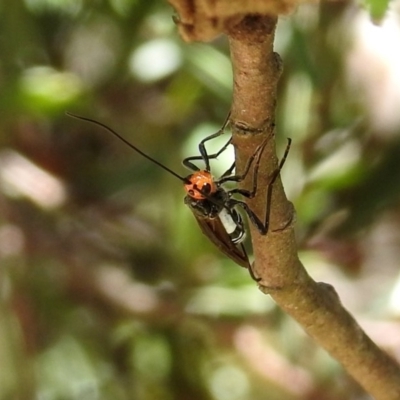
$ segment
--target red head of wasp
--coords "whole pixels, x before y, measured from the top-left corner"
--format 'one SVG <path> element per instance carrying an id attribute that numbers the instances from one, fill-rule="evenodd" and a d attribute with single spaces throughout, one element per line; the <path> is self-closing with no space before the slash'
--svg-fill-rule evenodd
<path id="1" fill-rule="evenodd" d="M 232 197 L 237 194 L 247 198 L 253 198 L 257 192 L 258 170 L 262 154 L 271 136 L 264 139 L 247 162 L 243 174 L 233 174 L 235 163 L 218 179 L 213 178 L 210 169 L 210 160 L 215 159 L 231 144 L 231 137 L 227 142 L 216 154 L 208 155 L 205 146 L 206 141 L 222 135 L 229 121 L 230 113 L 220 130 L 202 140 L 199 145 L 200 155 L 185 158 L 182 164 L 194 172 L 186 177 L 180 175 L 143 152 L 112 129 L 100 122 L 88 118 L 67 113 L 69 116 L 98 125 L 117 137 L 131 148 L 144 157 L 182 181 L 186 192 L 184 202 L 192 211 L 203 233 L 226 255 L 241 266 L 248 269 L 252 278 L 258 280 L 253 273 L 249 259 L 243 244 L 246 234 L 245 227 L 241 215 L 237 210 L 239 206 L 246 214 L 262 235 L 267 234 L 269 226 L 269 204 L 266 208 L 266 214 L 263 222 L 244 201 Z M 228 190 L 222 186 L 227 182 L 240 182 L 245 179 L 253 163 L 255 162 L 253 173 L 253 185 L 251 190 L 236 188 Z M 281 161 L 269 184 L 271 186 L 282 168 L 289 150 L 291 142 L 288 138 L 288 145 Z M 200 169 L 192 161 L 201 161 L 205 162 L 205 169 Z"/>

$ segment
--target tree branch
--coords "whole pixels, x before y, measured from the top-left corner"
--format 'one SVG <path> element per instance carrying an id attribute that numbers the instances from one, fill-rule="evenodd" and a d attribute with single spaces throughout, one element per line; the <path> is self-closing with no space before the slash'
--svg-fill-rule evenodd
<path id="1" fill-rule="evenodd" d="M 297 256 L 297 249 L 293 227 L 294 213 L 291 203 L 287 201 L 279 176 L 269 192 L 267 187 L 278 164 L 274 143 L 272 139 L 265 149 L 259 175 L 259 189 L 256 197 L 248 202 L 250 206 L 261 218 L 265 213 L 266 199 L 270 201 L 270 229 L 267 235 L 260 235 L 255 227 L 251 226 L 252 239 L 255 258 L 255 274 L 260 277 L 260 289 L 273 297 L 277 304 L 301 324 L 308 334 L 342 364 L 347 371 L 371 394 L 378 400 L 400 400 L 400 369 L 393 359 L 375 345 L 341 304 L 338 296 L 332 286 L 322 283 L 317 283 L 310 278 Z M 292 2 L 249 1 L 245 2 L 200 0 L 169 0 L 180 14 L 178 25 L 181 34 L 185 40 L 209 40 L 224 29 L 229 39 L 234 75 L 234 88 L 231 120 L 238 170 L 242 170 L 245 162 L 254 152 L 265 136 L 274 134 L 275 107 L 277 86 L 281 70 L 280 56 L 273 52 L 273 42 L 277 18 L 270 15 L 277 15 L 280 10 L 271 9 L 272 5 L 291 8 Z M 252 183 L 247 181 L 242 184 L 249 189 Z M 264 11 L 258 7 L 267 7 Z"/>
<path id="2" fill-rule="evenodd" d="M 264 215 L 266 198 L 270 197 L 271 205 L 270 232 L 264 237 L 252 226 L 252 239 L 255 258 L 255 274 L 261 277 L 260 288 L 263 292 L 271 295 L 279 306 L 300 323 L 309 335 L 331 354 L 365 389 L 377 399 L 386 400 L 400 399 L 400 369 L 393 359 L 375 345 L 341 304 L 333 287 L 323 283 L 317 283 L 310 278 L 297 256 L 297 250 L 292 221 L 294 221 L 291 203 L 287 201 L 279 177 L 272 188 L 271 197 L 266 194 L 267 190 L 259 190 L 255 199 L 249 201 L 249 205 L 259 216 Z M 239 23 L 231 26 L 226 30 L 229 37 L 234 76 L 234 89 L 231 121 L 237 154 L 237 163 L 239 170 L 264 137 L 273 133 L 276 98 L 276 89 L 281 69 L 278 55 L 273 52 L 273 42 L 276 19 L 269 16 L 259 16 L 249 15 Z M 261 187 L 266 188 L 278 164 L 272 140 L 265 152 L 259 178 Z"/>
<path id="3" fill-rule="evenodd" d="M 187 41 L 209 41 L 213 39 L 223 31 L 227 22 L 233 18 L 239 20 L 246 14 L 252 13 L 276 15 L 290 13 L 299 3 L 311 0 L 281 0 L 277 1 L 263 0 L 168 0 L 179 15 L 179 19 L 176 20 L 181 37 Z"/>

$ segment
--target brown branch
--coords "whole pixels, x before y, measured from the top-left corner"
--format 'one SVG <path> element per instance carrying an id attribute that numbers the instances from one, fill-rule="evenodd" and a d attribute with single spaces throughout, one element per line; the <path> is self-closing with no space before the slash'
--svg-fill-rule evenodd
<path id="1" fill-rule="evenodd" d="M 261 278 L 260 289 L 273 297 L 277 304 L 301 324 L 308 334 L 324 348 L 371 394 L 378 400 L 400 400 L 400 367 L 368 337 L 353 318 L 343 307 L 334 289 L 329 285 L 313 281 L 299 261 L 293 227 L 294 217 L 293 207 L 286 198 L 280 179 L 275 182 L 270 194 L 266 188 L 278 164 L 273 139 L 264 151 L 259 176 L 259 189 L 256 198 L 249 201 L 251 208 L 260 216 L 264 215 L 266 198 L 270 200 L 270 232 L 266 235 L 260 235 L 253 225 L 251 229 L 255 261 L 255 274 Z M 209 40 L 224 29 L 229 38 L 234 74 L 234 90 L 231 120 L 238 170 L 242 169 L 245 162 L 254 152 L 265 136 L 274 134 L 276 90 L 281 70 L 281 59 L 272 49 L 277 18 L 260 14 L 261 10 L 252 8 L 261 4 L 270 7 L 272 3 L 283 5 L 290 2 L 253 1 L 239 2 L 245 8 L 237 9 L 238 2 L 223 0 L 169 0 L 180 14 L 179 28 L 184 40 Z M 249 182 L 243 182 L 246 187 L 252 186 Z"/>
<path id="2" fill-rule="evenodd" d="M 170 4 L 174 7 L 179 17 L 176 21 L 181 37 L 187 41 L 209 41 L 213 39 L 224 31 L 226 22 L 234 18 L 239 20 L 245 15 L 251 13 L 278 15 L 279 14 L 286 14 L 290 12 L 300 3 L 309 2 L 313 2 L 313 0 L 246 0 L 168 0 Z"/>
<path id="3" fill-rule="evenodd" d="M 252 227 L 252 238 L 255 257 L 255 274 L 261 277 L 260 289 L 273 297 L 277 304 L 301 324 L 308 334 L 312 337 L 346 368 L 345 369 L 371 394 L 378 400 L 393 400 L 400 399 L 400 369 L 393 359 L 375 345 L 341 304 L 333 287 L 323 283 L 317 283 L 311 279 L 297 257 L 297 250 L 292 221 L 294 220 L 291 204 L 287 200 L 279 178 L 274 185 L 271 197 L 270 232 L 265 236 L 260 235 L 256 229 Z M 252 15 L 245 18 L 239 23 L 231 26 L 227 29 L 230 45 L 234 74 L 234 92 L 231 118 L 239 168 L 243 167 L 244 161 L 252 154 L 264 135 L 271 135 L 274 130 L 274 116 L 276 100 L 276 89 L 281 69 L 278 55 L 273 52 L 273 41 L 276 18 Z M 271 177 L 276 169 L 278 163 L 272 140 L 266 151 L 260 176 L 261 187 L 267 187 Z M 264 215 L 266 194 L 260 190 L 255 199 L 248 202 L 258 215 Z"/>

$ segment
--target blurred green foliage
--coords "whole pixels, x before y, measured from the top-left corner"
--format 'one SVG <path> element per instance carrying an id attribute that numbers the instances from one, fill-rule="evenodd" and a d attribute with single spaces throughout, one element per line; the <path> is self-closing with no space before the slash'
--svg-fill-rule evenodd
<path id="1" fill-rule="evenodd" d="M 372 18 L 376 21 L 378 22 L 382 20 L 388 10 L 389 4 L 390 4 L 390 0 L 364 0 L 365 5 L 368 7 L 370 13 Z"/>
<path id="2" fill-rule="evenodd" d="M 135 153 L 99 127 L 66 117 L 65 110 L 105 122 L 148 154 L 181 174 L 186 174 L 180 163 L 185 156 L 197 154 L 197 142 L 219 128 L 230 107 L 232 75 L 226 38 L 220 37 L 211 44 L 183 44 L 172 21 L 173 11 L 165 2 L 124 0 L 87 2 L 76 0 L 2 0 L 0 10 L 0 400 L 147 399 L 235 400 L 254 399 L 365 399 L 357 385 L 285 315 L 267 297 L 258 292 L 247 272 L 219 254 L 200 232 L 189 210 L 184 207 L 181 183 Z M 313 277 L 334 284 L 345 303 L 357 317 L 363 316 L 373 338 L 393 352 L 399 349 L 399 326 L 389 318 L 399 315 L 400 301 L 397 265 L 400 253 L 399 174 L 399 83 L 391 73 L 398 59 L 398 21 L 373 27 L 366 12 L 349 2 L 337 2 L 303 6 L 292 15 L 281 18 L 275 42 L 285 66 L 280 85 L 276 125 L 279 155 L 290 135 L 294 144 L 282 174 L 287 192 L 297 209 L 300 255 Z M 233 160 L 228 151 L 212 167 L 220 175 Z M 221 146 L 227 137 L 209 144 L 210 153 Z M 377 316 L 387 318 L 384 332 Z M 377 47 L 372 46 L 377 35 L 383 39 Z"/>

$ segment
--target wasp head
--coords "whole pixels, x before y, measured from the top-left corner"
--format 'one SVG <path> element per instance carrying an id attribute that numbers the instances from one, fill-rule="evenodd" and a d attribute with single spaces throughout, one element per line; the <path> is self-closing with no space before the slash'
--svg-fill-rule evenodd
<path id="1" fill-rule="evenodd" d="M 204 200 L 217 191 L 218 188 L 210 172 L 205 170 L 201 170 L 194 173 L 186 178 L 187 183 L 185 183 L 184 188 L 187 193 L 192 199 L 199 200 Z"/>

